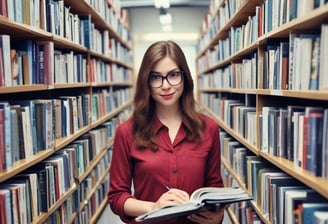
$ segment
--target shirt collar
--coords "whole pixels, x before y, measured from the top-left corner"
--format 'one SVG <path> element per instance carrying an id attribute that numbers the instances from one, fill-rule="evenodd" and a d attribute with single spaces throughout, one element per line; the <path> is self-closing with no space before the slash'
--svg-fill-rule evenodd
<path id="1" fill-rule="evenodd" d="M 174 146 L 175 145 L 177 144 L 184 139 L 186 135 L 183 126 L 184 128 L 183 123 L 180 127 L 174 142 Z M 159 120 L 157 116 L 154 116 L 153 120 L 154 124 L 154 130 L 156 134 L 160 131 L 161 128 L 166 128 L 166 126 Z"/>
<path id="2" fill-rule="evenodd" d="M 156 134 L 162 127 L 165 127 L 165 125 L 159 120 L 157 116 L 154 116 L 153 120 L 154 124 L 154 130 Z"/>

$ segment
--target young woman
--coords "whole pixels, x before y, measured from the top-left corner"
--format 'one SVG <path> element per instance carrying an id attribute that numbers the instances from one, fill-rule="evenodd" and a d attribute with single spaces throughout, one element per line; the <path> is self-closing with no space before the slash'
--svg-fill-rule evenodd
<path id="1" fill-rule="evenodd" d="M 151 45 L 144 55 L 137 79 L 134 101 L 134 110 L 131 118 L 119 126 L 116 131 L 113 148 L 113 153 L 110 171 L 110 189 L 108 195 L 108 200 L 113 212 L 119 215 L 122 220 L 127 223 L 135 223 L 135 217 L 144 213 L 167 206 L 182 203 L 189 200 L 189 195 L 195 190 L 201 187 L 223 187 L 222 179 L 220 175 L 220 151 L 219 132 L 217 123 L 207 116 L 197 112 L 193 92 L 193 82 L 184 53 L 176 43 L 171 41 L 160 41 Z M 222 222 L 223 218 L 224 208 L 217 208 L 216 211 L 204 211 L 185 217 L 180 217 L 162 222 L 166 224 L 183 224 L 188 223 L 217 224 Z"/>

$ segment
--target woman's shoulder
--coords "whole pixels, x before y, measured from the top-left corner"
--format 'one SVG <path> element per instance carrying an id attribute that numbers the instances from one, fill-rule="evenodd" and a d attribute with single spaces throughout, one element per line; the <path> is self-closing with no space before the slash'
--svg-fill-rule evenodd
<path id="1" fill-rule="evenodd" d="M 132 130 L 133 122 L 132 118 L 130 118 L 126 120 L 118 125 L 117 130 L 124 131 L 130 130 L 130 131 Z"/>

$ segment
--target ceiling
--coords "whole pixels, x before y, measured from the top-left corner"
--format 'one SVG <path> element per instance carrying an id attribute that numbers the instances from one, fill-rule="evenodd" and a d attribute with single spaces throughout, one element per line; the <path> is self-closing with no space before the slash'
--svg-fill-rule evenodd
<path id="1" fill-rule="evenodd" d="M 204 7 L 204 6 L 208 7 L 210 3 L 210 0 L 170 0 L 170 6 L 173 7 Z M 124 8 L 130 8 L 149 7 L 154 7 L 154 0 L 120 0 L 121 7 Z"/>

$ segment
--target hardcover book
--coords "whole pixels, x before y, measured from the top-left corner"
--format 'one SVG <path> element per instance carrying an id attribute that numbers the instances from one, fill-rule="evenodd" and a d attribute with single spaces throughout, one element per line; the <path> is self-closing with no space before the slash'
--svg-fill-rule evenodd
<path id="1" fill-rule="evenodd" d="M 191 214 L 201 210 L 202 208 L 206 208 L 210 209 L 216 206 L 224 205 L 234 203 L 241 201 L 246 201 L 254 199 L 247 195 L 245 191 L 240 188 L 232 188 L 228 187 L 224 188 L 214 187 L 203 187 L 205 188 L 200 188 L 193 192 L 190 198 L 189 202 L 177 205 L 170 206 L 155 210 L 139 216 L 135 220 L 138 222 L 151 223 L 170 218 L 185 215 Z"/>

